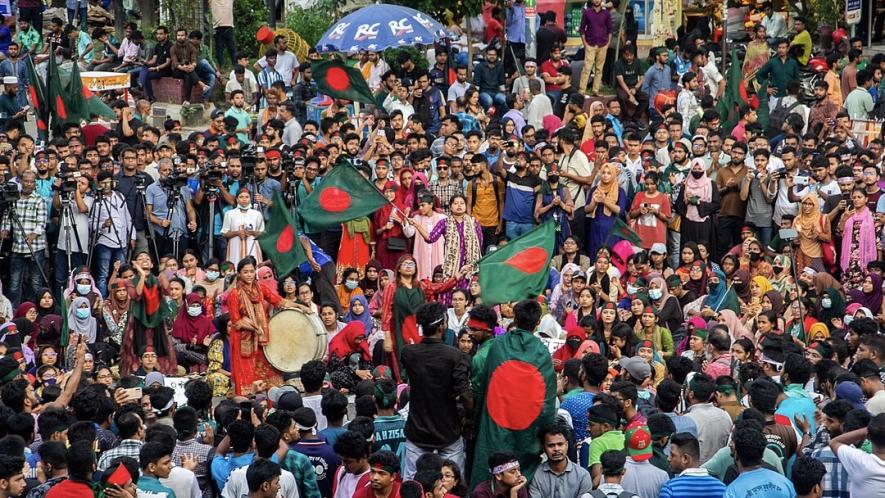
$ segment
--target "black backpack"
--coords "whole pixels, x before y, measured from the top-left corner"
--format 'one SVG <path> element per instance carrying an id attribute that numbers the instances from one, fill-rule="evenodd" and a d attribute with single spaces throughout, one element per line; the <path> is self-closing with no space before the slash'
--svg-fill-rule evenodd
<path id="1" fill-rule="evenodd" d="M 594 498 L 608 498 L 609 495 L 602 491 L 598 489 L 594 489 L 590 491 L 589 495 Z M 628 491 L 623 491 L 618 494 L 616 498 L 632 498 L 638 495 Z"/>
<path id="2" fill-rule="evenodd" d="M 769 122 L 766 130 L 766 134 L 770 139 L 782 133 L 782 127 L 787 118 L 795 108 L 801 104 L 801 103 L 798 99 L 792 104 L 788 106 L 783 106 L 783 99 L 779 99 L 778 103 L 769 115 Z"/>

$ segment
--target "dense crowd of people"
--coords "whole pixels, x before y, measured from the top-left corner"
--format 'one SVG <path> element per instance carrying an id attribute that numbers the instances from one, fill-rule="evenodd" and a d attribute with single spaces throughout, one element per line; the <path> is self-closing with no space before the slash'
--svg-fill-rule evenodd
<path id="1" fill-rule="evenodd" d="M 581 20 L 584 68 L 573 76 L 554 14 L 543 12 L 536 59 L 524 56 L 524 4 L 507 2 L 499 28 L 508 50 L 492 42 L 474 67 L 463 66 L 443 44 L 432 48 L 426 65 L 404 50 L 392 65 L 377 52 L 362 52 L 353 61 L 377 99 L 360 113 L 348 101 L 330 97 L 320 109 L 310 61 L 298 61 L 280 36 L 254 65 L 225 41 L 233 67 L 224 84 L 228 110 L 214 109 L 207 129 L 188 133 L 176 119 L 152 125 L 153 80 L 171 74 L 210 93 L 221 70 L 200 52 L 200 34 L 157 26 L 149 51 L 137 26 L 129 25 L 118 49 L 106 36 L 103 58 L 85 59 L 89 36 L 54 19 L 46 42 L 24 18 L 0 65 L 6 121 L 0 134 L 2 268 L 0 278 L 0 497 L 248 498 L 477 498 L 838 497 L 879 496 L 885 460 L 885 213 L 882 139 L 852 135 L 852 123 L 873 113 L 885 58 L 866 60 L 855 45 L 827 56 L 832 71 L 817 83 L 810 104 L 799 93 L 797 72 L 812 47 L 803 19 L 795 20 L 793 40 L 766 34 L 777 14 L 768 11 L 740 63 L 750 92 L 768 85 L 768 128 L 760 126 L 756 106 L 739 102 L 723 116 L 716 105 L 730 90 L 703 35 L 690 34 L 637 58 L 635 41 L 624 35 L 617 63 L 604 60 L 622 21 L 617 6 L 590 1 Z M 27 56 L 58 56 L 66 63 L 130 72 L 144 98 L 111 102 L 117 120 L 64 125 L 44 144 L 25 132 L 28 92 L 18 90 Z M 281 201 L 294 214 L 334 169 L 353 167 L 389 201 L 374 213 L 316 233 L 298 231 L 293 238 L 306 257 L 292 273 L 282 273 L 259 243 Z M 547 222 L 555 224 L 555 251 L 543 291 L 526 300 L 491 302 L 480 286 L 478 261 Z M 281 312 L 307 316 L 321 345 L 294 344 L 320 353 L 290 370 L 280 370 L 269 354 L 281 346 L 274 320 Z M 518 366 L 532 347 L 550 351 L 526 373 Z M 606 71 L 611 71 L 616 97 L 597 97 Z M 233 36 L 232 20 L 216 27 L 216 43 Z M 501 441 L 486 455 L 492 431 Z"/>

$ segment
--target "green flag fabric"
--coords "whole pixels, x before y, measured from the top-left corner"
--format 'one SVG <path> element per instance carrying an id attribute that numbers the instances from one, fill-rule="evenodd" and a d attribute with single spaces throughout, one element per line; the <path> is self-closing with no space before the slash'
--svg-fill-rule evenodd
<path id="1" fill-rule="evenodd" d="M 38 75 L 32 58 L 29 54 L 27 58 L 28 82 L 27 88 L 30 104 L 35 114 L 39 139 L 46 144 L 48 137 L 49 108 L 47 101 L 46 89 L 42 79 Z"/>
<path id="2" fill-rule="evenodd" d="M 721 129 L 725 130 L 733 128 L 737 123 L 740 117 L 736 106 L 744 106 L 746 103 L 741 94 L 741 88 L 743 81 L 739 60 L 736 49 L 732 49 L 730 56 L 732 63 L 726 77 L 726 88 L 724 93 L 717 103 L 717 113 L 719 114 L 721 125 Z"/>
<path id="3" fill-rule="evenodd" d="M 549 277 L 550 262 L 555 248 L 555 223 L 548 221 L 479 260 L 477 265 L 483 303 L 491 305 L 531 298 L 535 298 L 543 292 Z"/>
<path id="4" fill-rule="evenodd" d="M 265 228 L 264 232 L 257 240 L 265 256 L 270 258 L 278 275 L 287 275 L 307 259 L 306 255 L 299 239 L 297 226 L 290 211 L 278 191 L 274 196 L 270 219 Z"/>
<path id="5" fill-rule="evenodd" d="M 375 104 L 375 98 L 360 71 L 339 61 L 324 61 L 312 64 L 313 77 L 317 84 L 318 91 L 331 97 L 370 104 Z"/>
<path id="6" fill-rule="evenodd" d="M 71 122 L 80 123 L 77 119 L 70 115 L 71 105 L 71 99 L 67 92 L 68 88 L 62 85 L 59 66 L 54 56 L 49 58 L 47 78 L 47 84 L 49 100 L 49 105 L 52 112 L 52 116 L 51 127 L 55 132 L 59 132 L 64 124 Z"/>
<path id="7" fill-rule="evenodd" d="M 538 429 L 551 422 L 555 414 L 556 381 L 550 353 L 543 343 L 529 331 L 516 329 L 491 340 L 483 369 L 478 376 L 476 407 L 477 415 L 475 456 L 471 474 L 471 489 L 491 477 L 487 459 L 495 452 L 506 450 L 514 452 L 520 462 L 522 474 L 530 479 L 540 461 L 539 455 L 542 449 L 538 436 Z"/>
<path id="8" fill-rule="evenodd" d="M 359 217 L 368 216 L 389 202 L 378 189 L 349 164 L 340 163 L 329 171 L 322 181 L 301 204 L 298 209 L 305 233 L 316 233 Z"/>
<path id="9" fill-rule="evenodd" d="M 757 92 L 758 102 L 759 100 L 757 111 L 757 122 L 762 130 L 767 130 L 769 124 L 770 114 L 768 91 L 769 83 L 767 78 L 760 83 L 760 86 Z"/>
<path id="10" fill-rule="evenodd" d="M 78 121 L 90 121 L 90 116 L 93 114 L 113 119 L 116 116 L 113 110 L 91 92 L 87 87 L 83 86 L 80 74 L 79 65 L 75 63 L 72 69 L 70 78 L 67 89 L 67 93 L 71 108 L 69 111 L 70 119 Z"/>
<path id="11" fill-rule="evenodd" d="M 620 217 L 616 217 L 612 231 L 609 235 L 609 238 L 613 236 L 621 240 L 626 240 L 633 244 L 638 246 L 641 245 L 642 240 L 640 236 L 627 225 Z"/>

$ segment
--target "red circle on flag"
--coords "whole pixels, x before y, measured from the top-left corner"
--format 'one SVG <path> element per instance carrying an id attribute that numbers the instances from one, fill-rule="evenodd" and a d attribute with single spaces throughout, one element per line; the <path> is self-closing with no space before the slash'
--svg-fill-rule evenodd
<path id="1" fill-rule="evenodd" d="M 294 231 L 291 225 L 286 225 L 281 231 L 277 239 L 276 244 L 276 248 L 277 252 L 282 253 L 290 251 L 294 245 L 295 235 Z"/>
<path id="2" fill-rule="evenodd" d="M 531 426 L 541 413 L 544 405 L 546 394 L 546 385 L 541 374 L 535 366 L 519 360 L 508 360 L 497 367 L 492 374 L 489 384 L 487 395 L 487 410 L 493 421 L 501 427 L 511 430 L 523 430 Z"/>
<path id="3" fill-rule="evenodd" d="M 543 269 L 547 261 L 547 251 L 542 248 L 536 246 L 527 248 L 515 254 L 506 260 L 505 263 L 522 272 L 530 274 L 537 273 Z"/>
<path id="4" fill-rule="evenodd" d="M 330 88 L 336 91 L 342 91 L 347 89 L 350 85 L 350 80 L 347 73 L 342 68 L 336 67 L 329 68 L 326 73 L 326 79 Z"/>
<path id="5" fill-rule="evenodd" d="M 331 186 L 324 189 L 319 196 L 319 202 L 322 208 L 331 212 L 342 212 L 347 210 L 351 205 L 351 197 L 349 193 L 338 187 Z"/>

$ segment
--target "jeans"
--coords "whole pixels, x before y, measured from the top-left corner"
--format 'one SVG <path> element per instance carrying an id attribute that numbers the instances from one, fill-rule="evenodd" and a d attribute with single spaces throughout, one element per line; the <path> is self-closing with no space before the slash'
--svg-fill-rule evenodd
<path id="1" fill-rule="evenodd" d="M 94 264 L 96 279 L 96 285 L 103 297 L 107 297 L 107 285 L 110 274 L 110 270 L 113 266 L 114 262 L 118 261 L 125 263 L 125 248 L 111 248 L 101 244 L 96 244 L 94 251 Z"/>
<path id="2" fill-rule="evenodd" d="M 56 295 L 61 297 L 61 292 L 65 289 L 68 284 L 68 279 L 72 268 L 78 268 L 86 264 L 87 260 L 87 254 L 71 251 L 71 268 L 68 267 L 67 258 L 67 254 L 65 250 L 59 248 L 54 251 L 54 278 Z"/>
<path id="3" fill-rule="evenodd" d="M 503 93 L 499 92 L 494 93 L 482 92 L 480 94 L 480 103 L 485 110 L 487 110 L 494 104 L 499 110 L 506 108 L 506 97 Z M 498 116 L 503 115 L 503 111 L 499 111 Z"/>
<path id="4" fill-rule="evenodd" d="M 716 241 L 717 256 L 716 261 L 718 261 L 730 250 L 737 245 L 741 243 L 740 235 L 742 226 L 744 225 L 744 218 L 733 216 L 720 216 L 718 219 L 718 235 Z"/>
<path id="5" fill-rule="evenodd" d="M 201 80 L 208 85 L 206 89 L 203 93 L 204 100 L 209 100 L 211 96 L 217 81 L 215 70 L 207 59 L 199 60 L 195 70 L 200 80 Z"/>
<path id="6" fill-rule="evenodd" d="M 760 227 L 753 225 L 757 233 L 757 237 L 759 241 L 763 247 L 767 247 L 771 240 L 773 235 L 774 229 L 773 227 Z"/>
<path id="7" fill-rule="evenodd" d="M 224 26 L 215 29 L 215 59 L 220 67 L 224 67 L 224 53 L 226 49 L 230 59 L 232 67 L 235 63 L 236 45 L 235 32 L 233 27 Z"/>
<path id="8" fill-rule="evenodd" d="M 162 71 L 149 71 L 147 67 L 145 66 L 141 68 L 138 79 L 139 84 L 144 88 L 146 96 L 152 103 L 155 99 L 152 87 L 152 81 L 158 79 L 169 76 L 171 75 L 171 71 L 167 69 Z"/>
<path id="9" fill-rule="evenodd" d="M 465 464 L 466 454 L 463 439 L 459 438 L 448 446 L 439 450 L 426 450 L 419 447 L 407 440 L 405 443 L 405 450 L 403 479 L 406 480 L 412 479 L 416 472 L 416 462 L 420 456 L 426 453 L 438 453 L 442 459 L 449 459 L 455 462 L 459 468 L 463 469 Z"/>
<path id="10" fill-rule="evenodd" d="M 43 250 L 34 251 L 33 259 L 29 253 L 18 253 L 12 252 L 10 260 L 11 271 L 10 275 L 9 292 L 8 297 L 14 306 L 23 302 L 23 297 L 27 299 L 36 298 L 39 291 L 44 285 L 40 268 L 41 268 L 45 259 L 45 254 Z M 23 282 L 26 271 L 29 275 L 28 284 L 29 288 L 23 296 Z"/>
<path id="11" fill-rule="evenodd" d="M 524 223 L 509 221 L 505 221 L 505 234 L 508 240 L 511 241 L 520 236 L 531 231 L 535 227 L 534 223 Z"/>
<path id="12" fill-rule="evenodd" d="M 185 72 L 178 70 L 173 70 L 173 77 L 183 80 L 184 94 L 183 100 L 189 102 L 191 98 L 193 87 L 199 80 L 196 70 L 189 72 Z"/>
<path id="13" fill-rule="evenodd" d="M 82 7 L 78 9 L 66 8 L 67 14 L 68 23 L 73 25 L 75 19 L 79 19 L 78 25 L 81 29 L 85 29 L 84 26 L 87 26 L 87 7 Z"/>

